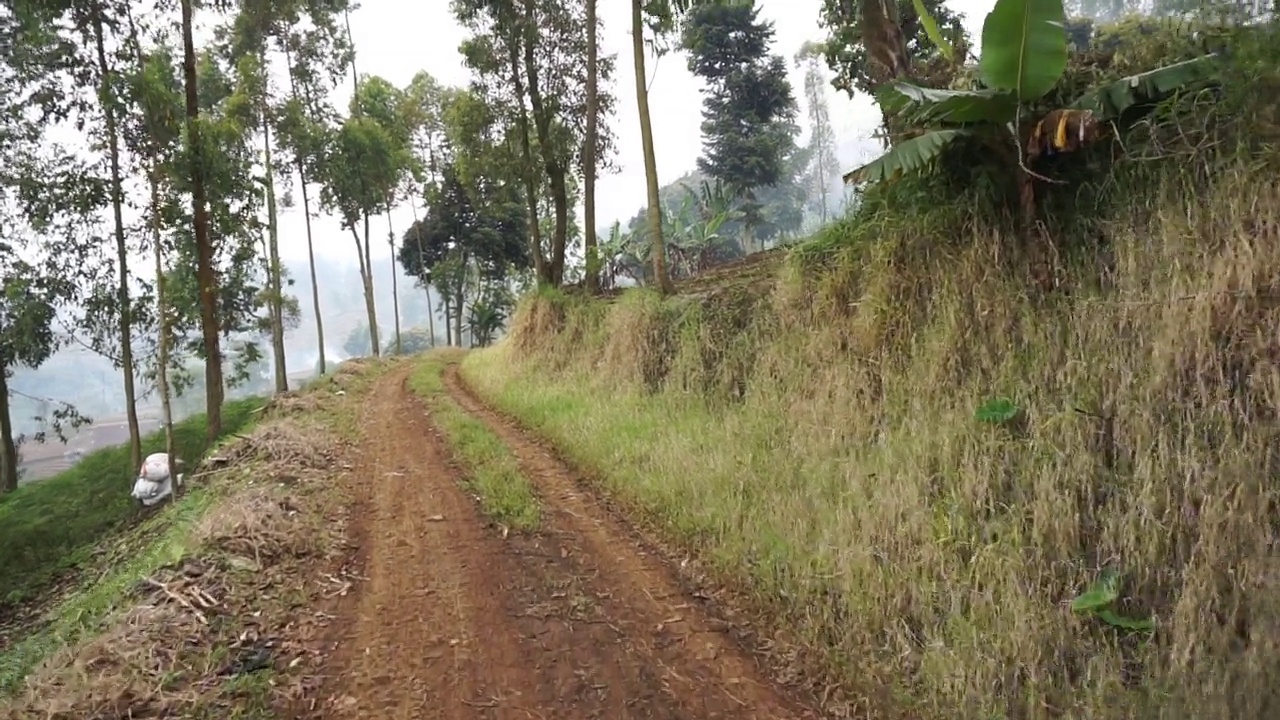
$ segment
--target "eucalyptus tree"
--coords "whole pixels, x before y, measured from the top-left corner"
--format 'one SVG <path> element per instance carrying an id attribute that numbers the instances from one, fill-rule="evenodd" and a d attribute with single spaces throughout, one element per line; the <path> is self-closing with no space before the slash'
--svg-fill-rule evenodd
<path id="1" fill-rule="evenodd" d="M 177 74 L 173 50 L 159 40 L 145 53 L 139 29 L 132 14 L 127 11 L 129 49 L 135 61 L 125 81 L 131 110 L 122 129 L 122 135 L 130 152 L 143 159 L 148 186 L 147 233 L 150 240 L 155 274 L 156 353 L 154 368 L 156 387 L 161 400 L 166 453 L 170 459 L 170 474 L 176 476 L 177 449 L 173 431 L 172 388 L 169 372 L 173 343 L 171 315 L 166 288 L 166 255 L 162 195 L 167 176 L 166 168 L 172 167 L 180 149 L 182 101 L 182 86 Z"/>
<path id="2" fill-rule="evenodd" d="M 456 89 L 444 87 L 426 71 L 418 71 L 403 91 L 400 111 L 400 121 L 409 133 L 411 150 L 414 156 L 414 171 L 406 175 L 405 180 L 409 187 L 405 193 L 409 201 L 415 224 L 419 221 L 417 210 L 417 200 L 425 200 L 431 187 L 438 187 L 442 181 L 441 170 L 447 145 L 445 113 L 458 95 Z M 418 283 L 426 293 L 428 326 L 431 345 L 435 344 L 434 313 L 429 275 L 418 277 Z"/>
<path id="3" fill-rule="evenodd" d="M 394 346 L 395 354 L 401 354 L 402 348 L 399 299 L 395 258 L 395 234 L 391 212 L 403 193 L 405 180 L 420 174 L 417 160 L 412 151 L 414 128 L 403 112 L 407 102 L 405 93 L 383 78 L 371 76 L 364 79 L 352 101 L 352 115 L 371 119 L 385 131 L 385 137 L 392 146 L 390 156 L 393 166 L 384 174 L 368 178 L 374 185 L 374 191 L 383 193 L 384 199 L 382 210 L 386 217 L 388 233 L 388 245 L 391 250 L 391 274 L 395 341 Z"/>
<path id="4" fill-rule="evenodd" d="M 406 132 L 398 119 L 398 98 L 384 98 L 387 88 L 395 89 L 379 77 L 359 83 L 350 103 L 350 114 L 339 128 L 329 133 L 325 160 L 321 170 L 323 177 L 322 204 L 339 215 L 343 227 L 350 232 L 356 246 L 374 357 L 381 353 L 373 286 L 370 217 L 388 210 L 389 201 L 411 161 Z"/>
<path id="5" fill-rule="evenodd" d="M 631 26 L 635 84 L 645 167 L 648 208 L 647 217 L 651 259 L 655 282 L 663 293 L 673 292 L 674 288 L 667 268 L 660 193 L 649 101 L 646 67 L 646 28 L 653 36 L 652 43 L 655 48 L 662 49 L 664 39 L 673 33 L 677 24 L 691 9 L 708 4 L 753 5 L 755 0 L 631 0 Z"/>
<path id="6" fill-rule="evenodd" d="M 109 192 L 102 207 L 67 207 L 65 211 L 83 213 L 87 218 L 110 206 L 113 225 L 114 256 L 102 264 L 115 264 L 113 271 L 90 274 L 92 312 L 82 315 L 75 330 L 88 332 L 90 338 L 79 342 L 110 359 L 122 373 L 131 459 L 134 465 L 141 464 L 141 443 L 136 409 L 135 366 L 133 353 L 134 303 L 130 291 L 129 247 L 126 237 L 123 207 L 125 203 L 124 175 L 119 128 L 121 107 L 118 68 L 121 62 L 116 46 L 109 46 L 108 30 L 121 27 L 128 5 L 120 0 L 12 0 L 8 5 L 15 27 L 21 30 L 15 35 L 16 50 L 9 58 L 23 65 L 23 79 L 14 78 L 19 85 L 30 85 L 39 76 L 46 82 L 72 86 L 68 91 L 60 88 L 55 101 L 59 109 L 57 120 L 65 119 L 91 138 L 90 154 L 102 149 Z"/>
<path id="7" fill-rule="evenodd" d="M 595 194 L 597 174 L 596 141 L 598 134 L 598 114 L 597 110 L 599 94 L 598 51 L 599 24 L 597 16 L 597 0 L 586 0 L 587 59 L 586 120 L 583 155 L 584 195 L 584 250 L 586 270 L 585 284 L 588 292 L 593 294 L 599 291 L 600 265 L 596 227 L 596 199 Z"/>
<path id="8" fill-rule="evenodd" d="M 346 11 L 346 0 L 331 0 L 328 5 L 312 5 L 311 28 L 294 25 L 278 42 L 285 55 L 290 90 L 289 97 L 277 115 L 277 135 L 285 152 L 292 156 L 292 163 L 299 179 L 307 239 L 308 258 L 319 359 L 317 369 L 321 375 L 327 371 L 323 318 L 315 259 L 312 217 L 311 184 L 321 176 L 325 158 L 327 128 L 335 123 L 336 112 L 325 97 L 338 84 L 348 64 L 348 56 L 351 52 L 347 37 L 337 26 L 337 15 Z M 329 8 L 327 13 L 317 12 L 316 8 Z"/>
<path id="9" fill-rule="evenodd" d="M 474 87 L 495 106 L 514 108 L 511 119 L 520 141 L 525 190 L 535 268 L 541 282 L 557 286 L 563 281 L 571 227 L 571 193 L 575 180 L 587 171 L 583 159 L 586 149 L 587 117 L 594 117 L 595 135 L 591 148 L 595 164 L 612 154 L 613 137 L 606 123 L 599 122 L 613 113 L 614 96 L 600 87 L 609 84 L 615 63 L 612 56 L 597 59 L 592 113 L 587 107 L 590 43 L 582 28 L 587 24 L 586 7 L 579 3 L 564 3 L 551 0 L 458 0 L 453 6 L 458 19 L 473 32 L 463 46 L 465 61 L 475 74 Z M 545 183 L 554 218 L 549 247 L 544 247 L 537 207 Z"/>
<path id="10" fill-rule="evenodd" d="M 829 213 L 828 204 L 833 182 L 840 174 L 837 163 L 835 135 L 826 98 L 826 89 L 829 83 L 820 64 L 822 57 L 822 45 L 812 42 L 805 42 L 795 56 L 795 65 L 805 68 L 804 89 L 810 133 L 808 148 L 810 164 L 806 172 L 805 184 L 812 194 L 810 207 L 818 211 L 820 223 L 826 225 Z"/>
<path id="11" fill-rule="evenodd" d="M 215 250 L 211 236 L 206 189 L 206 164 L 212 159 L 207 157 L 211 148 L 204 143 L 201 125 L 196 53 L 194 38 L 194 0 L 180 0 L 186 130 L 190 184 L 196 284 L 199 302 L 202 351 L 205 361 L 206 430 L 209 442 L 215 441 L 221 433 L 221 412 L 224 395 L 224 382 L 218 306 L 219 279 L 215 269 Z"/>
<path id="12" fill-rule="evenodd" d="M 142 462 L 141 441 L 136 402 L 135 374 L 136 370 L 133 356 L 132 313 L 129 285 L 129 248 L 126 238 L 123 214 L 124 192 L 121 168 L 121 143 L 117 113 L 119 105 L 116 95 L 119 84 L 115 65 L 108 57 L 104 27 L 110 18 L 118 27 L 120 18 L 127 6 L 102 0 L 91 0 L 86 10 L 91 27 L 96 58 L 98 98 L 103 118 L 110 166 L 111 188 L 111 200 L 118 271 L 116 297 L 120 354 L 118 361 L 123 377 L 131 463 L 131 467 L 140 467 Z"/>

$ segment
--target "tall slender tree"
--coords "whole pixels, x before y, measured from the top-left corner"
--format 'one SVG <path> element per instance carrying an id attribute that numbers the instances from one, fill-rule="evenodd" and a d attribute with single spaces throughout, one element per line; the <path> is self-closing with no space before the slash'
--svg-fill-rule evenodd
<path id="1" fill-rule="evenodd" d="M 805 72 L 804 89 L 810 133 L 808 152 L 810 165 L 807 172 L 806 185 L 811 194 L 811 205 L 818 211 L 821 224 L 827 224 L 829 197 L 834 180 L 839 174 L 836 154 L 835 137 L 825 93 L 829 84 L 821 64 L 822 46 L 813 42 L 806 42 L 797 54 L 795 60 L 797 66 L 803 67 Z"/>
<path id="2" fill-rule="evenodd" d="M 755 0 L 631 0 L 631 28 L 635 83 L 646 177 L 648 230 L 655 283 L 665 295 L 675 290 L 667 267 L 660 192 L 647 83 L 645 29 L 650 29 L 654 35 L 654 45 L 658 48 L 660 38 L 673 32 L 679 19 L 696 7 L 710 4 L 753 5 Z"/>
<path id="3" fill-rule="evenodd" d="M 329 13 L 314 12 L 311 16 L 313 28 L 304 28 L 294 25 L 279 41 L 284 53 L 290 85 L 289 97 L 278 116 L 277 135 L 290 156 L 301 187 L 304 221 L 307 235 L 308 261 L 312 292 L 312 304 L 316 325 L 319 374 L 327 372 L 326 345 L 318 275 L 316 270 L 311 185 L 324 177 L 327 128 L 335 112 L 323 98 L 346 72 L 348 47 L 345 33 L 339 31 L 335 14 L 345 8 L 332 9 Z"/>
<path id="4" fill-rule="evenodd" d="M 94 0 L 89 10 L 96 54 L 98 74 L 98 96 L 104 119 L 110 170 L 111 199 L 116 256 L 118 268 L 117 297 L 120 350 L 119 361 L 122 371 L 126 408 L 131 467 L 140 467 L 142 462 L 135 382 L 135 365 L 133 355 L 132 316 L 129 282 L 129 249 L 127 245 L 123 213 L 124 193 L 121 166 L 121 147 L 115 94 L 116 72 L 108 60 L 104 28 L 107 10 L 105 0 Z"/>
<path id="5" fill-rule="evenodd" d="M 597 174 L 596 144 L 598 132 L 598 37 L 597 0 L 586 0 L 587 50 L 587 64 L 586 127 L 584 143 L 584 243 L 586 270 L 585 284 L 588 292 L 594 294 L 599 291 L 600 263 L 596 227 L 596 201 L 595 194 Z"/>
<path id="6" fill-rule="evenodd" d="M 655 283 L 663 294 L 674 293 L 674 285 L 666 266 L 666 248 L 663 236 L 661 201 L 651 116 L 648 97 L 647 76 L 645 69 L 645 45 L 644 41 L 645 21 L 643 0 L 632 0 L 632 40 L 636 90 L 646 177 L 648 230 Z"/>
<path id="7" fill-rule="evenodd" d="M 134 62 L 129 84 L 131 107 L 131 122 L 126 123 L 123 134 L 129 151 L 143 158 L 149 191 L 148 227 L 156 276 L 155 289 L 157 359 L 155 365 L 156 387 L 161 400 L 163 428 L 170 475 L 177 477 L 177 449 L 173 428 L 172 389 L 169 374 L 173 344 L 167 288 L 161 185 L 165 170 L 164 165 L 176 151 L 180 136 L 179 118 L 182 110 L 182 99 L 171 53 L 161 45 L 148 56 L 144 54 L 139 29 L 127 4 L 125 10 L 128 29 L 127 43 Z"/>
<path id="8" fill-rule="evenodd" d="M 224 387 L 218 313 L 219 284 L 214 263 L 215 252 L 211 236 L 205 185 L 206 148 L 202 148 L 196 50 L 194 43 L 193 0 L 180 0 L 182 17 L 183 67 L 187 137 L 190 157 L 191 199 L 196 255 L 196 273 L 200 311 L 200 321 L 205 359 L 206 429 L 208 441 L 214 442 L 221 434 Z"/>

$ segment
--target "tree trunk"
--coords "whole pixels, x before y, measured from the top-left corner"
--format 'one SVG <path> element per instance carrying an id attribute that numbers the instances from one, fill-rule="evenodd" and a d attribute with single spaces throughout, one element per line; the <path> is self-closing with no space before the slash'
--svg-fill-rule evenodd
<path id="1" fill-rule="evenodd" d="M 565 174 L 561 168 L 555 166 L 551 174 L 550 186 L 552 190 L 555 216 L 552 256 L 550 260 L 549 276 L 553 285 L 560 286 L 563 282 L 567 241 L 569 207 L 567 193 L 567 184 Z"/>
<path id="2" fill-rule="evenodd" d="M 177 451 L 173 428 L 172 399 L 168 376 L 172 340 L 167 308 L 167 281 L 164 274 L 162 235 L 162 216 L 160 206 L 160 160 L 153 144 L 148 143 L 148 176 L 150 195 L 150 205 L 149 209 L 156 277 L 156 298 L 158 333 L 157 364 L 157 387 L 160 394 L 162 406 L 162 421 L 165 438 L 165 451 L 168 457 L 168 470 L 171 478 L 177 478 Z M 126 3 L 125 10 L 129 22 L 130 40 L 139 69 L 144 65 L 144 59 L 133 18 Z M 180 491 L 175 481 L 173 488 L 175 495 Z M 136 465 L 140 468 L 142 464 L 140 458 Z"/>
<path id="3" fill-rule="evenodd" d="M 395 341 L 395 355 L 401 355 L 403 351 L 398 300 L 398 282 L 396 270 L 396 259 L 394 230 L 390 214 L 391 208 L 387 207 L 388 240 L 391 251 L 391 274 L 393 294 L 393 306 Z"/>
<path id="4" fill-rule="evenodd" d="M 464 293 L 464 283 L 459 281 L 455 299 L 454 334 L 457 339 L 457 343 L 459 347 L 463 347 L 462 336 L 462 325 L 465 302 Z"/>
<path id="5" fill-rule="evenodd" d="M 313 234 L 310 211 L 308 185 L 303 158 L 299 156 L 295 160 L 300 181 L 306 227 L 309 267 L 312 286 L 313 304 L 316 323 L 319 360 L 319 375 L 324 375 L 327 369 L 324 335 L 317 274 L 314 256 Z M 298 94 L 291 52 L 285 42 L 286 59 L 288 67 L 292 98 L 298 100 Z"/>
<path id="6" fill-rule="evenodd" d="M 643 0 L 632 0 L 633 55 L 634 59 L 636 88 L 647 184 L 648 208 L 648 222 L 655 282 L 664 295 L 674 292 L 674 287 L 667 269 L 665 259 L 665 244 L 662 227 L 662 219 L 653 135 L 646 84 L 643 9 Z"/>
<path id="7" fill-rule="evenodd" d="M 306 225 L 308 256 L 313 298 L 314 314 L 316 319 L 317 337 L 319 357 L 319 374 L 322 375 L 327 371 L 325 341 L 316 267 L 314 256 L 313 236 L 306 176 L 301 161 L 298 162 Z"/>
<path id="8" fill-rule="evenodd" d="M 363 293 L 370 330 L 371 354 L 374 358 L 379 356 L 377 323 L 376 308 L 373 296 L 373 288 L 371 274 L 371 269 L 366 261 L 366 254 L 362 248 L 360 237 L 354 226 L 350 226 L 350 230 L 356 245 Z M 365 221 L 365 227 L 368 228 L 367 215 Z"/>
<path id="9" fill-rule="evenodd" d="M 351 58 L 350 65 L 353 75 L 353 100 L 358 96 L 359 85 L 359 81 L 355 58 L 355 48 L 352 30 L 350 20 L 350 10 L 344 10 L 344 18 L 345 26 L 351 53 Z M 358 103 L 357 103 L 353 113 L 359 116 Z"/>
<path id="10" fill-rule="evenodd" d="M 288 384 L 285 354 L 284 335 L 282 272 L 278 240 L 278 218 L 274 180 L 274 173 L 271 144 L 270 125 L 265 111 L 262 115 L 264 140 L 266 193 L 267 197 L 269 254 L 270 307 L 272 323 L 272 344 L 274 360 L 275 389 L 277 393 L 288 392 Z"/>
<path id="11" fill-rule="evenodd" d="M 156 297 L 159 339 L 157 365 L 157 383 L 162 405 L 162 419 L 165 436 L 165 446 L 169 461 L 169 476 L 175 480 L 173 487 L 177 491 L 177 451 L 173 428 L 173 417 L 170 387 L 168 381 L 168 365 L 170 361 L 171 332 L 168 320 L 167 295 L 167 281 L 164 274 L 163 253 L 161 238 L 162 221 L 160 207 L 159 175 L 156 158 L 151 158 L 151 169 L 149 173 L 151 200 L 151 220 L 156 278 Z M 141 466 L 141 460 L 136 465 Z"/>
<path id="12" fill-rule="evenodd" d="M 428 314 L 428 326 L 430 337 L 430 346 L 433 350 L 436 346 L 434 330 L 434 320 L 433 315 L 434 313 L 430 285 L 426 285 L 424 289 L 426 293 L 426 298 Z"/>
<path id="13" fill-rule="evenodd" d="M 530 120 L 525 105 L 525 89 L 520 69 L 518 47 L 512 42 L 509 59 L 515 93 L 519 106 L 517 117 L 517 123 L 521 145 L 522 158 L 524 166 L 522 175 L 528 207 L 530 239 L 535 274 L 540 282 L 549 282 L 547 263 L 543 252 L 537 198 L 536 170 L 532 157 Z"/>
<path id="14" fill-rule="evenodd" d="M 184 57 L 183 61 L 188 139 L 193 155 L 191 171 L 192 179 L 192 202 L 197 261 L 196 271 L 201 309 L 201 324 L 205 355 L 205 365 L 207 430 L 206 437 L 211 444 L 221 435 L 221 409 L 223 397 L 223 378 L 218 319 L 218 282 L 214 265 L 214 249 L 210 236 L 204 180 L 204 162 L 200 138 L 196 58 L 194 49 L 192 0 L 181 0 Z"/>
<path id="15" fill-rule="evenodd" d="M 442 294 L 441 298 L 444 308 L 444 324 L 446 332 L 446 346 L 453 346 L 454 344 L 452 329 L 452 320 L 451 309 L 452 305 L 447 295 Z"/>
<path id="16" fill-rule="evenodd" d="M 586 135 L 584 153 L 584 243 L 586 270 L 585 286 L 589 293 L 596 294 L 599 290 L 600 263 L 596 230 L 595 188 L 597 169 L 596 149 L 598 130 L 598 49 L 597 0 L 586 0 L 586 16 L 588 39 L 586 106 Z"/>
<path id="17" fill-rule="evenodd" d="M 363 249 L 361 256 L 361 271 L 364 295 L 369 322 L 371 349 L 371 357 L 380 357 L 380 340 L 378 331 L 372 274 L 369 219 L 368 212 L 362 213 L 364 234 Z M 350 65 L 353 76 L 353 101 L 358 99 L 360 83 L 355 58 L 353 34 L 351 28 L 349 11 L 344 11 L 345 26 L 351 51 L 351 60 Z M 353 102 L 353 113 L 357 118 L 361 116 L 358 102 Z M 361 253 L 361 243 L 358 235 L 356 239 L 358 253 Z M 356 234 L 354 226 L 351 233 Z"/>
<path id="18" fill-rule="evenodd" d="M 422 282 L 426 295 L 428 315 L 428 325 L 430 336 L 430 347 L 434 349 L 436 347 L 434 330 L 434 315 L 431 296 L 431 287 L 430 282 Z M 410 205 L 414 220 L 414 224 L 417 225 L 419 219 L 416 210 L 416 204 L 411 198 Z M 425 272 L 425 262 L 421 245 L 419 242 L 420 263 Z M 434 152 L 431 152 L 431 162 L 432 172 L 435 173 L 435 167 Z"/>
<path id="19" fill-rule="evenodd" d="M 364 254 L 363 264 L 366 270 L 364 278 L 364 289 L 367 311 L 370 317 L 370 334 L 373 358 L 380 357 L 381 353 L 379 329 L 377 325 L 376 302 L 374 294 L 373 272 L 371 254 L 370 218 L 367 212 L 363 214 L 364 246 L 363 244 Z"/>
<path id="20" fill-rule="evenodd" d="M 542 159 L 550 182 L 555 218 L 551 254 L 546 273 L 546 279 L 552 286 L 559 286 L 562 280 L 565 250 L 567 242 L 568 212 L 566 172 L 560 160 L 555 154 L 555 144 L 551 136 L 551 114 L 546 106 L 541 92 L 535 50 L 538 32 L 533 0 L 524 0 L 525 12 L 525 24 L 524 61 L 528 84 L 528 91 Z"/>
<path id="21" fill-rule="evenodd" d="M 13 437 L 13 431 L 10 414 L 9 397 L 7 381 L 8 366 L 0 366 L 0 495 L 17 490 L 18 482 L 17 449 Z"/>
<path id="22" fill-rule="evenodd" d="M 119 315 L 120 352 L 128 429 L 131 466 L 140 467 L 142 462 L 141 451 L 141 438 L 136 405 L 135 366 L 132 349 L 132 317 L 129 292 L 128 253 L 123 216 L 123 193 L 120 163 L 120 147 L 115 108 L 110 96 L 110 79 L 112 73 L 108 65 L 105 48 L 101 2 L 95 2 L 93 9 L 93 23 L 100 81 L 99 98 L 103 110 L 107 133 L 111 176 L 111 191 L 117 258 L 119 269 L 117 300 Z"/>

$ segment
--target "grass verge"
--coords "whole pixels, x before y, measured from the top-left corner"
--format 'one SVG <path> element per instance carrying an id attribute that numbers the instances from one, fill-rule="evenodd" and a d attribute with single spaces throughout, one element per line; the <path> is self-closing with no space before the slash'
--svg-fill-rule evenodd
<path id="1" fill-rule="evenodd" d="M 1273 300 L 1280 288 L 1280 188 L 1266 170 L 1223 161 L 1208 178 L 1174 170 L 1131 187 L 1134 199 L 1107 219 L 1106 247 L 1074 247 L 1061 264 L 1068 288 L 1055 292 L 1028 291 L 1035 258 L 1007 255 L 1019 240 L 959 203 L 872 212 L 831 229 L 820 246 L 794 253 L 764 294 L 726 277 L 684 297 L 629 290 L 609 303 L 549 292 L 525 301 L 508 341 L 464 358 L 461 371 L 480 395 L 550 439 L 599 478 L 611 494 L 645 515 L 774 615 L 854 698 L 862 691 L 889 695 L 893 708 L 914 719 L 1264 717 L 1280 707 L 1279 574 L 1276 561 L 1280 384 L 1280 314 Z"/>
<path id="2" fill-rule="evenodd" d="M 218 449 L 228 462 L 190 487 L 182 497 L 114 538 L 110 551 L 119 559 L 100 578 L 70 595 L 51 611 L 46 624 L 0 655 L 0 718 L 51 717 L 162 717 L 263 719 L 273 717 L 296 688 L 288 681 L 302 669 L 294 646 L 269 633 L 298 624 L 300 613 L 317 601 L 326 583 L 342 584 L 332 574 L 344 552 L 345 508 L 350 504 L 343 483 L 333 481 L 343 465 L 341 452 L 357 403 L 334 390 L 360 387 L 359 367 L 335 374 L 336 389 L 328 385 L 271 399 L 251 430 Z"/>
<path id="3" fill-rule="evenodd" d="M 495 520 L 515 529 L 531 530 L 539 526 L 540 506 L 532 485 L 521 473 L 516 459 L 507 446 L 486 424 L 462 410 L 449 396 L 443 382 L 443 374 L 448 365 L 457 362 L 464 354 L 457 351 L 434 351 L 421 356 L 410 380 L 410 388 L 430 406 L 433 419 L 446 435 L 459 458 L 465 466 L 467 487 L 479 497 L 482 509 Z"/>
<path id="4" fill-rule="evenodd" d="M 140 513 L 129 493 L 138 469 L 131 466 L 127 445 L 93 451 L 71 468 L 51 478 L 22 486 L 11 494 L 0 496 L 0 610 L 36 598 L 60 577 L 90 561 L 101 542 Z M 205 417 L 199 414 L 174 425 L 178 454 L 191 466 L 208 451 Z M 252 411 L 262 406 L 263 398 L 248 398 L 228 403 L 223 410 L 223 437 L 243 431 L 252 417 Z M 144 437 L 143 455 L 164 450 L 163 431 Z"/>

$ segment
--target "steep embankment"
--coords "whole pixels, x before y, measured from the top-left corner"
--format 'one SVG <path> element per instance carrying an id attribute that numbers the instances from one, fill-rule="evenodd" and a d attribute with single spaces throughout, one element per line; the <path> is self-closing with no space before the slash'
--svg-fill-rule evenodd
<path id="1" fill-rule="evenodd" d="M 0 647 L 0 718 L 68 720 L 129 717 L 266 718 L 305 691 L 310 658 L 302 649 L 305 640 L 326 623 L 326 615 L 311 608 L 352 587 L 339 571 L 348 549 L 344 532 L 348 501 L 345 478 L 362 390 L 378 373 L 362 363 L 347 363 L 334 375 L 306 390 L 250 405 L 234 403 L 224 415 L 231 438 L 192 470 L 180 499 L 98 528 L 98 535 L 81 537 L 90 521 L 68 514 L 67 508 L 86 501 L 107 510 L 83 513 L 95 523 L 128 498 L 130 472 L 125 447 L 99 451 L 67 475 L 20 490 L 29 500 L 50 488 L 89 493 L 87 501 L 72 495 L 46 508 L 8 505 L 0 520 L 11 538 L 27 531 L 32 548 L 42 541 L 55 549 L 33 558 L 47 565 L 63 556 L 80 560 L 81 577 L 66 592 L 45 596 L 38 615 L 22 615 L 4 629 L 14 642 Z M 203 430 L 195 420 L 184 427 L 179 439 L 194 464 L 203 445 Z M 81 545 L 56 542 L 60 527 Z"/>
<path id="2" fill-rule="evenodd" d="M 1280 342 L 1280 188 L 1256 166 L 1218 164 L 1213 178 L 1176 171 L 1134 193 L 1128 207 L 1092 227 L 1106 234 L 1062 257 L 1063 285 L 1052 293 L 1030 290 L 1031 264 L 1013 239 L 963 205 L 866 212 L 785 259 L 778 256 L 701 281 L 670 300 L 636 290 L 609 302 L 547 292 L 525 301 L 508 342 L 465 359 L 462 374 L 481 394 L 551 440 L 597 477 L 602 487 L 708 566 L 786 633 L 777 642 L 802 666 L 835 680 L 849 699 L 873 698 L 875 712 L 939 718 L 1144 717 L 1260 717 L 1275 714 L 1280 686 L 1280 572 L 1275 560 L 1276 462 Z"/>

